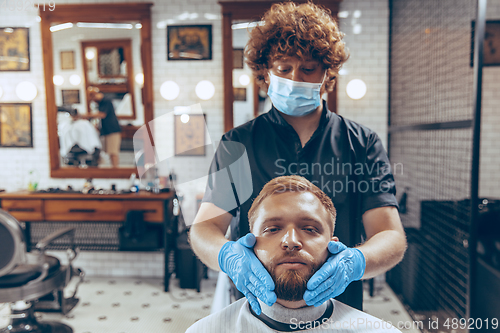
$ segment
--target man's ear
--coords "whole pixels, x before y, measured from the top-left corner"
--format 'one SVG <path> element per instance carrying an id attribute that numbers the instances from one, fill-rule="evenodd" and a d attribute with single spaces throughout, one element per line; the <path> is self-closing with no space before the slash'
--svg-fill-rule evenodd
<path id="1" fill-rule="evenodd" d="M 264 77 L 264 81 L 266 84 L 268 88 L 270 83 L 269 71 L 269 70 L 265 72 Z"/>
<path id="2" fill-rule="evenodd" d="M 337 236 L 332 236 L 331 241 L 333 241 L 338 242 L 339 240 Z"/>

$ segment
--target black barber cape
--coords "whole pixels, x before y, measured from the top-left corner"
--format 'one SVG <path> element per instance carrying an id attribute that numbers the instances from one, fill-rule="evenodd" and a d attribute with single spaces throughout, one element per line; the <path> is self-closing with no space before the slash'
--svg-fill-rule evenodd
<path id="1" fill-rule="evenodd" d="M 332 200 L 337 211 L 336 225 L 334 234 L 347 246 L 354 247 L 362 242 L 363 227 L 361 218 L 364 212 L 374 208 L 386 206 L 397 206 L 395 184 L 387 154 L 377 134 L 366 127 L 344 118 L 328 110 L 324 101 L 322 115 L 318 128 L 303 148 L 299 136 L 274 107 L 268 112 L 224 134 L 218 147 L 210 169 L 210 173 L 203 202 L 210 202 L 231 213 L 234 217 L 231 223 L 231 236 L 234 241 L 249 232 L 248 213 L 252 203 L 267 182 L 279 176 L 296 174 L 306 178 L 326 193 Z M 345 292 L 336 299 L 362 311 L 362 281 L 355 281 L 348 286 Z"/>

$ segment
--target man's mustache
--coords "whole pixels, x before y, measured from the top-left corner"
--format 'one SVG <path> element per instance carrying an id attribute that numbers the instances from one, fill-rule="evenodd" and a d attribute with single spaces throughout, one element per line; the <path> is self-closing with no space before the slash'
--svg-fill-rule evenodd
<path id="1" fill-rule="evenodd" d="M 273 266 L 276 266 L 280 264 L 280 263 L 287 262 L 287 260 L 290 260 L 304 263 L 309 266 L 315 266 L 315 262 L 312 260 L 301 254 L 291 252 L 293 253 L 283 255 L 277 258 L 273 258 L 272 263 Z"/>

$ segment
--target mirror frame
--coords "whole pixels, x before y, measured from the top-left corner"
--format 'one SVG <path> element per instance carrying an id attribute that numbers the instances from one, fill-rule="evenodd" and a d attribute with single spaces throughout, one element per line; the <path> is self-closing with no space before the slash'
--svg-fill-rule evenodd
<path id="1" fill-rule="evenodd" d="M 233 106 L 234 99 L 233 92 L 233 63 L 232 20 L 260 20 L 264 14 L 273 4 L 282 1 L 271 1 L 267 0 L 261 1 L 250 0 L 244 1 L 224 1 L 220 0 L 218 3 L 222 8 L 222 37 L 223 71 L 224 101 L 223 105 L 224 113 L 224 131 L 226 132 L 234 127 Z M 339 9 L 339 5 L 342 0 L 315 0 L 314 3 L 322 6 L 330 10 L 332 16 L 338 20 L 337 16 Z M 327 101 L 329 110 L 333 112 L 337 113 L 337 89 L 335 84 L 333 92 L 329 93 Z M 307 3 L 309 0 L 294 0 L 295 3 Z M 254 102 L 256 98 L 256 94 L 254 92 Z"/>
<path id="2" fill-rule="evenodd" d="M 133 120 L 137 117 L 135 101 L 137 97 L 135 96 L 134 77 L 132 55 L 132 40 L 120 38 L 121 39 L 85 40 L 81 41 L 82 65 L 84 74 L 85 82 L 84 92 L 86 93 L 87 106 L 87 114 L 91 113 L 89 94 L 87 90 L 89 86 L 94 86 L 100 89 L 102 93 L 115 92 L 119 88 L 125 86 L 131 98 L 132 115 L 125 116 L 116 114 L 118 120 Z M 99 55 L 101 54 L 101 50 L 113 48 L 122 48 L 124 53 L 124 57 L 126 61 L 127 75 L 107 76 L 105 77 L 127 77 L 127 83 L 116 85 L 103 85 L 96 83 L 92 83 L 88 82 L 88 70 L 89 70 L 87 61 L 85 56 L 87 47 L 95 47 L 97 50 L 96 59 L 98 76 L 103 77 L 99 72 L 100 66 L 100 62 Z"/>
<path id="3" fill-rule="evenodd" d="M 72 167 L 66 168 L 61 167 L 57 130 L 57 110 L 53 80 L 54 70 L 53 58 L 52 37 L 50 30 L 51 23 L 60 22 L 75 22 L 82 21 L 94 23 L 108 22 L 113 23 L 128 21 L 138 21 L 142 24 L 141 33 L 141 60 L 144 77 L 144 84 L 142 90 L 142 95 L 144 107 L 144 124 L 148 124 L 153 118 L 153 93 L 151 28 L 151 9 L 152 3 L 109 3 L 103 4 L 94 3 L 90 4 L 58 4 L 53 11 L 44 11 L 40 10 L 43 59 L 46 95 L 47 125 L 49 143 L 50 165 L 50 177 L 55 178 L 129 178 L 132 173 L 137 174 L 137 167 L 111 168 L 99 168 L 92 167 L 81 169 Z"/>

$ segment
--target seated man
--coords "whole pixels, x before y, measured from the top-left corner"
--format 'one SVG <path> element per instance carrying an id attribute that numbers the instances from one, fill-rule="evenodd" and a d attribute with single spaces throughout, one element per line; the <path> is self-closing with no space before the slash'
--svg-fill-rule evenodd
<path id="1" fill-rule="evenodd" d="M 274 281 L 277 300 L 271 307 L 258 300 L 263 311 L 259 316 L 252 310 L 246 298 L 242 298 L 224 309 L 198 321 L 189 328 L 186 332 L 289 332 L 293 331 L 336 332 L 401 332 L 390 324 L 335 300 L 331 299 L 318 306 L 307 306 L 303 296 L 307 288 L 307 282 L 329 257 L 330 252 L 335 253 L 340 251 L 328 247 L 340 248 L 345 247 L 333 234 L 335 223 L 336 211 L 330 198 L 316 186 L 301 176 L 282 176 L 274 179 L 267 183 L 253 203 L 248 215 L 251 233 L 237 241 L 250 249 L 256 239 L 254 250 L 255 254 L 269 272 Z M 239 259 L 236 255 L 233 260 Z"/>
<path id="2" fill-rule="evenodd" d="M 80 119 L 76 110 L 77 109 L 67 109 L 66 111 L 71 115 L 71 121 L 64 123 L 59 122 L 58 128 L 58 132 L 60 136 L 60 146 L 61 156 L 65 157 L 65 162 L 72 165 L 80 165 L 79 155 L 87 156 L 90 161 L 88 166 L 98 166 L 98 161 L 100 153 L 102 147 L 97 130 L 88 120 Z"/>

